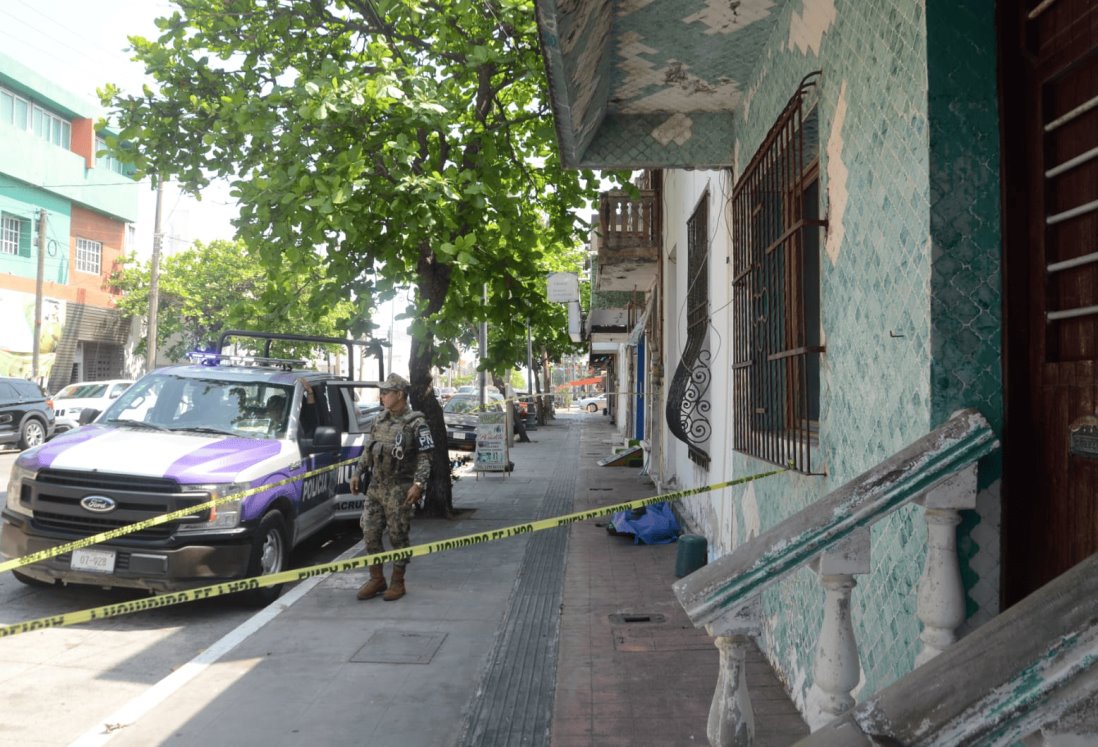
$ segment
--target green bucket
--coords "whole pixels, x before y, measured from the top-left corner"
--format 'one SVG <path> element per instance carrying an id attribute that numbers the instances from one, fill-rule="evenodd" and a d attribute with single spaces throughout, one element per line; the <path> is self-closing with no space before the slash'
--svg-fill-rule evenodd
<path id="1" fill-rule="evenodd" d="M 690 574 L 707 564 L 707 541 L 704 536 L 689 534 L 684 534 L 677 539 L 678 543 L 675 576 L 681 578 Z"/>

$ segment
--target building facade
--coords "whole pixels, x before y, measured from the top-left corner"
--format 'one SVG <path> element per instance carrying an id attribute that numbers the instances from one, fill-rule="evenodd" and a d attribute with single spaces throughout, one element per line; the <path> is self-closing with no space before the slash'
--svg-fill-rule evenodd
<path id="1" fill-rule="evenodd" d="M 812 0 L 671 3 L 538 0 L 539 26 L 563 160 L 574 167 L 644 170 L 637 188 L 653 189 L 659 229 L 643 267 L 623 270 L 614 288 L 644 299 L 645 316 L 630 339 L 645 341 L 644 378 L 618 382 L 623 396 L 647 403 L 644 417 L 619 422 L 624 438 L 643 430 L 649 471 L 661 489 L 694 488 L 783 467 L 777 476 L 688 498 L 680 506 L 690 529 L 707 536 L 712 560 L 728 555 L 889 458 L 969 407 L 987 419 L 1003 448 L 979 461 L 975 506 L 960 512 L 955 537 L 963 594 L 963 635 L 1097 551 L 1098 461 L 1074 435 L 1098 424 L 1098 256 L 1093 239 L 1098 233 L 1098 10 L 1087 2 L 979 2 Z M 924 627 L 914 605 L 928 550 L 928 527 L 921 507 L 911 502 L 872 524 L 870 562 L 849 599 L 852 631 L 858 642 L 851 695 L 860 702 L 914 670 Z M 808 564 L 762 594 L 760 646 L 804 713 L 809 714 L 825 600 L 815 571 Z M 628 252 L 600 245 L 600 267 L 613 267 Z M 616 208 L 618 219 L 646 208 Z M 623 343 L 614 355 L 637 360 Z"/>
<path id="2" fill-rule="evenodd" d="M 0 329 L 0 375 L 31 378 L 39 269 L 41 264 L 41 311 L 38 379 L 51 393 L 74 381 L 121 377 L 124 369 L 124 352 L 131 326 L 114 311 L 115 292 L 109 280 L 126 247 L 129 228 L 137 218 L 138 186 L 116 159 L 97 156 L 106 146 L 96 128 L 98 113 L 93 106 L 0 53 L 0 305 L 5 322 Z"/>

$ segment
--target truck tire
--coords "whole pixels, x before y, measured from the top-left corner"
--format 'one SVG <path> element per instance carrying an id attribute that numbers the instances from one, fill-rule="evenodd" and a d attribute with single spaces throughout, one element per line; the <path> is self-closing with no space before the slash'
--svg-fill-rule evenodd
<path id="1" fill-rule="evenodd" d="M 252 542 L 248 573 L 248 578 L 280 572 L 288 569 L 290 552 L 287 527 L 282 512 L 273 510 L 263 516 Z M 243 595 L 245 602 L 251 606 L 265 606 L 275 600 L 281 594 L 282 584 L 276 586 L 264 587 L 247 591 Z"/>
<path id="2" fill-rule="evenodd" d="M 45 442 L 46 438 L 46 426 L 42 421 L 35 417 L 28 417 L 23 423 L 20 429 L 19 449 L 24 450 Z"/>

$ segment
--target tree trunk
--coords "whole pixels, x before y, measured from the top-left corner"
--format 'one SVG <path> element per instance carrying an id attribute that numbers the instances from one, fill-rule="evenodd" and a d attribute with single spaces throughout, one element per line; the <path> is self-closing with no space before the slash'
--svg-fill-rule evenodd
<path id="1" fill-rule="evenodd" d="M 446 431 L 441 406 L 434 394 L 431 372 L 433 366 L 434 338 L 428 333 L 427 339 L 422 340 L 413 335 L 410 348 L 409 377 L 411 385 L 411 406 L 425 414 L 435 446 L 431 459 L 431 472 L 426 491 L 427 496 L 423 514 L 428 516 L 449 518 L 453 515 L 451 471 Z M 427 315 L 434 314 L 441 308 L 449 287 L 450 279 L 450 268 L 434 260 L 429 244 L 425 242 L 421 247 L 421 256 L 417 268 L 419 279 L 419 292 L 427 302 Z"/>

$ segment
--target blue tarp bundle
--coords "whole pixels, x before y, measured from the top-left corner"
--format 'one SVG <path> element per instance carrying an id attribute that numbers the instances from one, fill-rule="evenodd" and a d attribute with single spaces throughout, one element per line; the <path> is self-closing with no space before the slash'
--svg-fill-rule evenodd
<path id="1" fill-rule="evenodd" d="M 668 502 L 661 502 L 644 507 L 616 512 L 611 517 L 607 530 L 612 534 L 633 535 L 635 544 L 664 544 L 674 542 L 682 530 Z"/>

